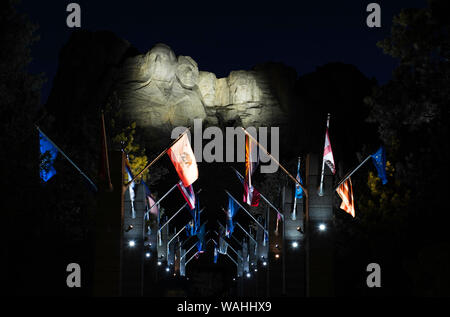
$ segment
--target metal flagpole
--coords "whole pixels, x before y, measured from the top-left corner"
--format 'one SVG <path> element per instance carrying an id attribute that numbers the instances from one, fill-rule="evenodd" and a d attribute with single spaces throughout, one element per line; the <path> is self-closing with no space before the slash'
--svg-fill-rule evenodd
<path id="1" fill-rule="evenodd" d="M 295 187 L 294 198 L 294 204 L 293 211 L 291 217 L 292 220 L 296 220 L 296 212 L 297 196 L 297 187 Z M 298 170 L 297 168 L 298 172 L 297 173 L 301 172 L 300 171 L 300 157 L 298 157 Z"/>
<path id="2" fill-rule="evenodd" d="M 151 162 L 138 173 L 132 180 L 125 184 L 125 189 L 127 189 L 133 181 L 134 181 L 146 170 L 163 156 L 180 138 L 190 130 L 190 127 L 189 127 L 182 133 L 164 150 Z"/>
<path id="3" fill-rule="evenodd" d="M 243 128 L 241 126 L 241 128 L 259 147 L 265 151 L 267 155 L 271 157 L 274 161 L 288 176 L 304 190 L 306 196 L 308 196 L 308 192 L 307 191 L 300 182 L 295 179 L 278 161 L 275 157 L 274 157 L 254 138 Z"/>
<path id="4" fill-rule="evenodd" d="M 59 152 L 72 164 L 83 177 L 93 186 L 96 191 L 98 191 L 98 189 L 97 187 L 85 173 L 81 171 L 81 170 L 64 152 L 47 136 L 36 124 L 35 126 L 40 133 L 55 147 L 58 151 Z"/>
<path id="5" fill-rule="evenodd" d="M 325 161 L 323 157 L 322 162 L 322 167 L 321 176 L 320 185 L 318 193 L 319 196 L 323 196 L 323 187 L 324 171 Z M 326 130 L 328 130 L 329 126 L 330 117 L 330 113 L 328 113 L 327 120 Z M 325 141 L 327 137 L 325 134 Z M 324 150 L 325 152 L 325 148 L 324 146 Z"/>
<path id="6" fill-rule="evenodd" d="M 250 213 L 233 197 L 226 189 L 225 191 L 239 206 L 254 220 L 264 231 L 265 232 L 267 233 L 267 230 L 250 214 L 252 213 Z"/>
<path id="7" fill-rule="evenodd" d="M 236 243 L 242 248 L 242 245 L 240 241 L 238 240 L 232 235 L 231 238 L 233 238 Z M 225 226 L 222 225 L 218 219 L 217 222 L 221 227 L 225 229 Z M 219 235 L 216 231 L 214 232 L 218 235 Z M 225 239 L 224 241 L 226 242 Z"/>
<path id="8" fill-rule="evenodd" d="M 237 221 L 236 224 L 250 239 L 257 245 L 257 241 L 241 226 Z"/>
<path id="9" fill-rule="evenodd" d="M 281 217 L 283 220 L 284 222 L 284 216 L 270 201 L 258 190 L 259 194 L 260 192 L 260 197 L 264 199 L 268 205 L 274 209 Z M 232 167 L 231 168 L 241 177 L 243 177 L 237 170 Z M 254 188 L 256 189 L 255 186 Z"/>
<path id="10" fill-rule="evenodd" d="M 354 173 L 368 160 L 371 158 L 371 155 L 370 155 L 362 162 L 353 170 L 349 173 L 339 182 L 335 189 L 336 191 L 337 189 L 337 188 Z"/>
<path id="11" fill-rule="evenodd" d="M 146 216 L 154 206 L 159 204 L 167 195 L 177 187 L 177 184 L 176 184 L 170 189 L 169 190 L 169 191 L 164 194 L 159 200 L 150 207 L 148 209 L 145 214 Z"/>
<path id="12" fill-rule="evenodd" d="M 160 227 L 158 231 L 162 231 L 160 230 L 165 227 L 181 210 L 187 205 L 187 201 L 171 218 L 167 221 L 166 221 L 162 227 Z M 195 193 L 197 194 L 201 192 L 201 188 L 200 190 Z M 199 211 L 201 212 L 204 208 Z"/>

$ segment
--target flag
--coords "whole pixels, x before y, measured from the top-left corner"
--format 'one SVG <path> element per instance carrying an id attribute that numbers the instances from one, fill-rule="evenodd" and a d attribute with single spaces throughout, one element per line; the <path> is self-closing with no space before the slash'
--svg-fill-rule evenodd
<path id="1" fill-rule="evenodd" d="M 275 233 L 278 234 L 279 224 L 279 223 L 281 220 L 281 214 L 277 212 L 277 219 Z"/>
<path id="2" fill-rule="evenodd" d="M 135 195 L 135 182 L 133 181 L 128 188 L 129 192 L 130 199 L 131 205 L 132 218 L 134 219 L 136 217 L 134 205 Z M 125 164 L 126 170 L 128 177 L 128 181 L 132 181 L 134 177 L 133 176 L 131 169 L 131 168 L 129 165 L 128 160 L 126 160 Z"/>
<path id="3" fill-rule="evenodd" d="M 200 226 L 200 210 L 199 201 L 197 200 L 196 204 L 195 209 L 191 209 L 189 210 L 191 214 L 192 218 L 186 226 L 186 230 L 187 236 L 191 236 L 196 235 L 198 230 Z"/>
<path id="4" fill-rule="evenodd" d="M 152 214 L 156 216 L 158 216 L 159 212 L 159 209 L 155 201 L 152 196 L 148 186 L 147 185 L 143 180 L 142 182 L 143 184 L 145 189 L 146 197 L 147 210 L 148 210 L 150 214 Z"/>
<path id="5" fill-rule="evenodd" d="M 300 199 L 303 197 L 303 190 L 301 186 L 297 184 L 296 185 L 295 198 Z M 300 174 L 300 158 L 298 161 L 298 166 L 296 180 L 303 185 L 303 183 Z"/>
<path id="6" fill-rule="evenodd" d="M 253 187 L 251 181 L 251 177 L 253 173 L 256 168 L 258 160 L 253 158 L 254 151 L 252 147 L 252 140 L 247 134 L 245 137 L 245 164 L 246 170 L 245 168 L 244 188 L 244 192 L 243 201 L 251 206 L 258 206 L 260 197 L 260 194 Z"/>
<path id="7" fill-rule="evenodd" d="M 53 165 L 56 159 L 58 152 L 58 150 L 48 138 L 39 130 L 40 148 L 40 178 L 45 182 L 46 182 L 57 173 Z"/>
<path id="8" fill-rule="evenodd" d="M 234 230 L 234 227 L 233 218 L 239 209 L 239 205 L 235 202 L 233 198 L 229 196 L 228 208 L 226 211 L 227 220 L 226 223 L 226 229 L 225 236 L 230 237 Z"/>
<path id="9" fill-rule="evenodd" d="M 328 123 L 327 125 L 325 139 L 324 151 L 323 158 L 323 162 L 329 167 L 333 174 L 335 174 L 336 170 L 335 169 L 335 164 L 333 154 L 329 137 L 328 132 Z"/>
<path id="10" fill-rule="evenodd" d="M 195 203 L 196 199 L 195 198 L 195 194 L 192 185 L 190 185 L 186 187 L 184 186 L 182 181 L 180 180 L 177 186 L 180 190 L 184 198 L 188 204 L 189 207 L 192 211 L 195 207 Z"/>
<path id="11" fill-rule="evenodd" d="M 203 253 L 204 251 L 203 246 L 204 246 L 205 228 L 205 224 L 203 224 L 200 228 L 196 234 L 199 241 L 198 240 L 197 245 L 198 253 Z"/>
<path id="12" fill-rule="evenodd" d="M 188 138 L 185 133 L 175 144 L 171 146 L 167 152 L 183 184 L 186 187 L 190 186 L 198 177 L 198 170 L 196 160 L 194 155 Z"/>
<path id="13" fill-rule="evenodd" d="M 386 162 L 385 151 L 383 146 L 381 146 L 377 152 L 372 155 L 371 155 L 375 166 L 378 173 L 378 177 L 382 180 L 383 185 L 387 183 L 386 168 Z"/>
<path id="14" fill-rule="evenodd" d="M 194 220 L 190 220 L 188 224 L 185 227 L 187 236 L 189 237 L 195 235 L 194 228 Z"/>
<path id="15" fill-rule="evenodd" d="M 217 263 L 218 255 L 219 254 L 217 246 L 215 244 L 214 249 L 214 263 Z"/>
<path id="16" fill-rule="evenodd" d="M 339 196 L 341 197 L 342 201 L 340 208 L 355 217 L 355 210 L 353 197 L 352 184 L 350 178 L 349 178 L 339 186 L 336 190 Z"/>
<path id="17" fill-rule="evenodd" d="M 259 204 L 260 199 L 260 195 L 259 191 L 255 190 L 257 189 L 253 187 L 253 191 L 252 204 L 251 206 L 258 206 Z M 244 178 L 235 170 L 234 170 L 236 175 L 241 183 L 244 185 Z"/>
<path id="18" fill-rule="evenodd" d="M 100 162 L 99 175 L 99 179 L 101 183 L 106 185 L 109 190 L 112 190 L 112 185 L 110 176 L 110 172 L 108 154 L 106 131 L 103 112 L 102 111 L 101 120 L 101 145 Z"/>

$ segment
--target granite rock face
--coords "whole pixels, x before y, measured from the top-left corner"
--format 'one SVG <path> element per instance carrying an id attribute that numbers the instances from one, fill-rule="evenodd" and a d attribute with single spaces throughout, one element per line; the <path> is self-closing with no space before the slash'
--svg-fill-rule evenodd
<path id="1" fill-rule="evenodd" d="M 228 125 L 255 126 L 280 126 L 285 123 L 294 100 L 294 87 L 297 77 L 295 70 L 281 64 L 269 63 L 256 66 L 251 70 L 232 70 L 226 78 L 218 78 L 214 73 L 199 69 L 199 65 L 192 57 L 181 55 L 177 56 L 171 48 L 164 44 L 156 44 L 147 52 L 142 54 L 124 40 L 109 32 L 92 32 L 83 30 L 74 32 L 61 51 L 57 73 L 46 107 L 58 118 L 57 122 L 67 126 L 71 121 L 72 113 L 83 111 L 87 117 L 98 116 L 99 109 L 104 107 L 113 93 L 119 98 L 124 124 L 135 122 L 148 138 L 157 139 L 169 135 L 175 126 L 191 126 L 194 119 L 199 118 L 204 120 L 203 126 L 214 125 L 223 127 Z"/>
<path id="2" fill-rule="evenodd" d="M 247 71 L 243 70 L 232 71 L 227 78 L 218 78 L 213 73 L 199 70 L 197 63 L 190 56 L 177 56 L 167 45 L 157 44 L 148 53 L 127 59 L 118 73 L 116 87 L 125 112 L 129 120 L 136 121 L 137 125 L 144 128 L 149 126 L 168 132 L 177 126 L 187 126 L 192 125 L 192 120 L 199 118 L 207 121 L 207 124 L 225 124 L 230 121 L 237 122 L 245 127 L 250 126 L 270 126 L 284 124 L 287 116 L 286 112 L 289 105 L 282 105 L 271 83 L 277 79 L 269 76 L 266 68 L 261 65 L 259 69 Z M 296 80 L 294 75 L 292 83 Z"/>

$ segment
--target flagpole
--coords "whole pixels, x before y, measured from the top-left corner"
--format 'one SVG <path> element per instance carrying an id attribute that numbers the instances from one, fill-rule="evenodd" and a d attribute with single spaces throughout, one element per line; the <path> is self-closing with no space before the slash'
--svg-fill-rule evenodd
<path id="1" fill-rule="evenodd" d="M 126 190 L 130 185 L 133 182 L 144 172 L 157 161 L 178 141 L 184 134 L 189 131 L 191 127 L 188 127 L 185 131 L 178 136 L 168 147 L 164 150 L 151 162 L 145 167 L 130 181 L 124 185 L 124 190 Z"/>
<path id="2" fill-rule="evenodd" d="M 163 197 L 162 197 L 147 210 L 146 214 L 148 214 L 152 208 L 156 205 L 157 205 L 172 191 L 176 188 L 177 184 L 176 184 L 170 189 L 169 190 L 169 191 L 164 194 Z"/>
<path id="3" fill-rule="evenodd" d="M 326 160 L 322 159 L 322 165 L 321 178 L 320 185 L 318 193 L 319 196 L 323 196 L 324 195 L 323 190 L 323 185 L 324 173 L 325 161 Z M 330 115 L 331 117 L 330 113 L 328 113 L 327 118 L 327 123 L 326 127 L 327 131 L 329 127 Z M 324 148 L 324 153 L 325 151 L 325 146 Z M 325 138 L 326 140 L 326 135 Z"/>
<path id="4" fill-rule="evenodd" d="M 297 181 L 278 161 L 275 157 L 274 157 L 252 136 L 242 127 L 241 128 L 245 133 L 247 135 L 262 149 L 266 152 L 267 155 L 271 157 L 274 161 L 290 178 L 302 188 L 305 193 L 306 196 L 308 196 L 308 192 L 307 191 L 300 182 Z"/>
<path id="5" fill-rule="evenodd" d="M 260 192 L 260 197 L 264 199 L 268 205 L 274 209 L 281 217 L 283 220 L 284 222 L 284 216 L 269 200 L 258 190 L 259 194 Z M 230 166 L 242 179 L 244 177 L 235 169 L 231 166 Z M 256 189 L 255 186 L 254 189 Z"/>
<path id="6" fill-rule="evenodd" d="M 36 124 L 35 126 L 40 133 L 55 147 L 58 151 L 78 170 L 81 175 L 85 177 L 86 180 L 94 187 L 97 192 L 98 190 L 98 188 L 97 187 L 85 173 L 81 171 L 81 170 L 64 152 L 47 136 Z"/>
<path id="7" fill-rule="evenodd" d="M 297 196 L 297 188 L 295 188 L 294 197 L 294 205 L 293 209 L 292 216 L 291 215 L 292 220 L 296 220 L 296 212 Z M 300 173 L 300 162 L 301 158 L 299 156 L 298 158 L 298 173 Z"/>
<path id="8" fill-rule="evenodd" d="M 370 155 L 353 170 L 344 177 L 338 184 L 335 189 L 335 190 L 344 182 L 354 173 L 367 161 L 371 158 L 371 155 Z"/>
<path id="9" fill-rule="evenodd" d="M 104 138 L 104 144 L 103 144 L 105 151 L 106 170 L 108 181 L 109 190 L 111 191 L 113 190 L 113 186 L 112 186 L 110 174 L 109 159 L 108 151 L 106 134 L 106 130 L 104 118 L 104 113 L 102 109 L 101 113 L 102 125 L 102 131 Z"/>
<path id="10" fill-rule="evenodd" d="M 264 232 L 268 233 L 266 229 L 249 213 L 233 196 L 226 190 L 225 191 L 239 206 L 254 220 L 264 231 Z"/>

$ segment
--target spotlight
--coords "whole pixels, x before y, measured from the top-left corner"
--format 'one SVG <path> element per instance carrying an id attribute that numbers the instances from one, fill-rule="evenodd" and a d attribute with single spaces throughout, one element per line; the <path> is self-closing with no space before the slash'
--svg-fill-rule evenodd
<path id="1" fill-rule="evenodd" d="M 165 270 L 167 271 L 165 272 L 167 272 L 171 271 L 170 270 L 169 266 L 168 268 L 167 266 Z"/>
<path id="2" fill-rule="evenodd" d="M 324 231 L 325 231 L 326 228 L 325 223 L 324 225 L 323 223 L 319 225 L 319 230 Z"/>
<path id="3" fill-rule="evenodd" d="M 237 279 L 233 278 L 233 282 L 234 281 Z"/>
<path id="4" fill-rule="evenodd" d="M 294 241 L 293 243 L 292 241 L 292 246 L 293 248 L 297 248 L 298 246 L 298 242 Z"/>
<path id="5" fill-rule="evenodd" d="M 146 258 L 150 258 L 151 255 L 150 252 L 148 252 L 145 254 Z"/>
<path id="6" fill-rule="evenodd" d="M 248 273 L 246 273 L 246 277 L 249 278 L 251 277 L 251 275 L 248 271 Z"/>
<path id="7" fill-rule="evenodd" d="M 161 266 L 162 262 L 160 261 L 158 261 L 157 264 L 159 266 Z"/>
<path id="8" fill-rule="evenodd" d="M 136 246 L 135 245 L 135 241 L 134 240 L 130 240 L 129 242 L 129 246 L 132 247 Z"/>
<path id="9" fill-rule="evenodd" d="M 296 230 L 301 233 L 303 234 L 304 232 L 300 226 L 297 226 Z"/>
<path id="10" fill-rule="evenodd" d="M 127 232 L 133 229 L 134 228 L 133 225 L 129 225 L 127 229 L 125 231 Z"/>
<path id="11" fill-rule="evenodd" d="M 275 258 L 278 259 L 280 257 L 279 254 L 275 254 Z"/>
<path id="12" fill-rule="evenodd" d="M 255 272 L 259 271 L 255 268 L 254 271 Z"/>
<path id="13" fill-rule="evenodd" d="M 267 262 L 265 261 L 261 263 L 263 264 L 261 265 L 266 266 L 267 264 Z"/>

